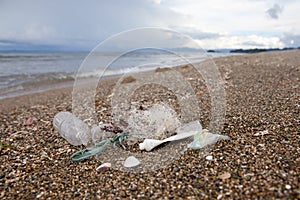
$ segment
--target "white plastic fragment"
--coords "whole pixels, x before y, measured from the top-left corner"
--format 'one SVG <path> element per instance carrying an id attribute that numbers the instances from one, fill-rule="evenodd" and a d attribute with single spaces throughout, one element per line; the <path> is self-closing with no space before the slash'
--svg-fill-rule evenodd
<path id="1" fill-rule="evenodd" d="M 124 164 L 124 168 L 125 167 L 129 168 L 137 166 L 140 164 L 140 161 L 136 158 L 134 156 L 130 156 L 125 160 Z"/>
<path id="2" fill-rule="evenodd" d="M 170 137 L 163 140 L 149 139 L 145 139 L 143 142 L 139 144 L 139 149 L 142 150 L 150 151 L 156 147 L 166 142 L 176 141 L 177 140 L 181 140 L 192 136 L 196 134 L 200 131 L 202 130 L 202 128 L 199 122 L 200 121 L 193 121 L 178 128 L 177 131 L 178 134 Z"/>
<path id="3" fill-rule="evenodd" d="M 98 171 L 107 170 L 105 169 L 111 168 L 111 163 L 104 163 L 102 164 L 98 167 L 95 169 Z"/>
<path id="4" fill-rule="evenodd" d="M 184 139 L 192 136 L 198 133 L 196 132 L 198 131 L 190 131 L 192 132 L 188 132 L 180 134 L 175 135 L 170 137 L 163 140 L 147 139 L 146 139 L 141 143 L 139 145 L 139 149 L 142 150 L 150 151 L 156 147 L 166 142 L 169 142 Z"/>
<path id="5" fill-rule="evenodd" d="M 227 140 L 230 138 L 227 136 L 222 135 L 218 134 L 214 134 L 207 131 L 209 130 L 204 129 L 203 130 L 194 135 L 194 141 L 189 144 L 188 143 L 188 148 L 197 149 L 203 148 L 209 145 L 215 144 L 217 141 L 222 140 Z"/>

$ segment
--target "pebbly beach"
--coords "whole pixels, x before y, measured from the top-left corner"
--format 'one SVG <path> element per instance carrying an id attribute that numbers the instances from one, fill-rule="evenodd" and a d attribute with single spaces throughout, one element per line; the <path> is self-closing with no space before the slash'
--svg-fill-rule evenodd
<path id="1" fill-rule="evenodd" d="M 1 123 L 0 136 L 1 141 L 0 152 L 1 169 L 0 174 L 0 199 L 31 199 L 35 198 L 48 199 L 295 199 L 300 198 L 300 61 L 300 50 L 290 50 L 228 56 L 212 59 L 218 67 L 224 84 L 226 95 L 226 108 L 225 121 L 219 133 L 230 137 L 230 140 L 219 141 L 206 152 L 189 149 L 172 162 L 158 170 L 147 172 L 132 173 L 111 168 L 101 171 L 95 169 L 103 162 L 93 157 L 84 161 L 73 163 L 69 156 L 85 146 L 72 146 L 55 131 L 52 123 L 54 115 L 62 110 L 72 112 L 72 86 L 13 97 L 0 100 L 0 119 Z M 175 67 L 189 82 L 195 93 L 197 101 L 201 109 L 200 116 L 192 118 L 199 120 L 204 128 L 208 128 L 211 115 L 211 104 L 210 93 L 206 86 L 205 81 L 195 75 L 192 66 L 186 65 Z M 171 92 L 153 85 L 140 88 L 132 97 L 132 101 L 139 102 L 143 110 L 159 102 L 169 103 L 176 112 L 180 112 L 178 101 Z M 95 103 L 97 120 L 106 123 L 111 123 L 111 95 L 118 79 L 116 77 L 103 80 L 98 85 Z M 119 84 L 127 84 L 135 81 L 133 77 L 128 77 Z M 167 70 L 160 69 L 150 73 L 163 73 Z"/>

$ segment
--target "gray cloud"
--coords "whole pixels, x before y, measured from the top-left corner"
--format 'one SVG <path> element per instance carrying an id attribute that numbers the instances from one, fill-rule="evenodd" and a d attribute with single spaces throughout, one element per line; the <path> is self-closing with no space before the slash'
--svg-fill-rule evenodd
<path id="1" fill-rule="evenodd" d="M 222 35 L 218 33 L 206 32 L 199 30 L 198 31 L 194 30 L 195 31 L 191 30 L 190 31 L 188 30 L 183 30 L 183 32 L 187 34 L 192 37 L 192 38 L 201 40 L 202 39 L 212 39 L 221 37 Z"/>
<path id="2" fill-rule="evenodd" d="M 296 0 L 292 6 L 285 2 L 279 5 L 275 4 L 266 11 L 264 6 L 257 9 L 256 4 L 252 4 L 252 0 L 248 0 L 250 5 L 249 10 L 242 15 L 241 12 L 245 8 L 243 3 L 237 4 L 236 7 L 223 10 L 219 13 L 215 13 L 208 10 L 210 3 L 200 2 L 196 0 L 180 1 L 167 0 L 162 1 L 156 0 L 130 0 L 126 1 L 118 0 L 91 0 L 87 1 L 75 0 L 29 0 L 25 1 L 21 0 L 0 0 L 0 50 L 4 48 L 13 48 L 19 45 L 30 48 L 31 45 L 38 47 L 41 45 L 50 46 L 54 48 L 61 47 L 66 47 L 70 49 L 78 49 L 89 50 L 96 46 L 98 43 L 115 34 L 132 29 L 144 27 L 160 27 L 173 29 L 181 33 L 186 34 L 201 42 L 201 45 L 211 46 L 215 44 L 215 39 L 219 41 L 218 47 L 227 48 L 232 46 L 245 45 L 251 45 L 252 39 L 248 37 L 239 37 L 239 31 L 245 32 L 245 35 L 249 35 L 251 31 L 254 31 L 253 35 L 260 36 L 262 31 L 266 33 L 274 31 L 271 23 L 267 20 L 257 23 L 255 16 L 265 11 L 267 15 L 273 19 L 279 19 L 284 4 L 286 10 L 287 18 L 292 19 L 296 19 L 298 14 L 296 9 L 299 4 Z M 290 20 L 288 25 L 284 19 L 275 26 L 280 26 L 282 31 L 293 30 L 291 26 L 298 27 L 298 21 L 294 22 Z M 298 44 L 298 40 L 297 36 L 287 35 L 281 39 L 288 47 L 290 43 Z M 180 45 L 189 43 L 189 41 L 181 40 L 174 36 L 172 44 Z M 257 45 L 265 45 L 270 44 L 264 42 L 266 38 L 261 38 Z M 181 8 L 185 6 L 192 6 L 186 8 L 186 12 L 181 12 L 176 8 Z M 280 38 L 281 32 L 275 35 Z M 282 45 L 275 41 L 274 45 Z M 293 32 L 299 32 L 299 28 Z M 150 36 L 154 39 L 157 36 Z M 233 0 L 227 1 L 235 3 Z M 267 4 L 257 4 L 262 6 Z M 170 34 L 165 34 L 171 37 Z"/>
<path id="3" fill-rule="evenodd" d="M 264 48 L 265 45 L 261 43 L 253 41 L 248 41 L 246 42 L 242 42 L 242 45 L 249 47 L 257 47 L 255 48 L 259 47 Z"/>
<path id="4" fill-rule="evenodd" d="M 150 0 L 143 1 L 137 0 L 120 1 L 116 0 L 107 1 L 103 0 L 91 0 L 87 2 L 78 0 L 52 1 L 40 0 L 42 1 L 30 0 L 26 1 L 8 0 L 0 1 L 0 19 L 5 19 L 0 21 L 0 40 L 14 40 L 22 42 L 24 41 L 39 44 L 75 46 L 81 46 L 84 48 L 92 48 L 100 42 L 114 34 L 131 29 L 141 27 L 167 27 L 171 25 L 179 24 L 183 23 L 184 18 L 173 11 L 157 4 Z"/>
<path id="5" fill-rule="evenodd" d="M 273 7 L 269 8 L 266 12 L 270 18 L 271 17 L 273 19 L 277 19 L 279 18 L 279 14 L 283 11 L 283 7 L 279 6 L 278 4 L 274 4 Z"/>
<path id="6" fill-rule="evenodd" d="M 281 39 L 281 40 L 287 48 L 288 47 L 293 47 L 297 48 L 300 47 L 300 35 L 293 34 L 289 33 L 285 33 Z"/>

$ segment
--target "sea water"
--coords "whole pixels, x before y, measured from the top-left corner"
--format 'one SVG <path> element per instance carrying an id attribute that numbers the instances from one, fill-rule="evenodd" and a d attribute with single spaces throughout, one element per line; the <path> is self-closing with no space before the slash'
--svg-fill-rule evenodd
<path id="1" fill-rule="evenodd" d="M 39 91 L 51 89 L 56 87 L 71 86 L 77 75 L 88 78 L 94 76 L 99 72 L 103 72 L 102 76 L 120 75 L 126 73 L 131 73 L 143 71 L 152 70 L 158 67 L 165 66 L 169 67 L 198 62 L 214 57 L 225 56 L 226 54 L 217 53 L 189 52 L 170 53 L 168 52 L 134 52 L 120 55 L 119 53 L 109 52 L 100 52 L 96 54 L 98 62 L 90 65 L 92 66 L 86 66 L 87 60 L 90 59 L 88 52 L 62 52 L 48 53 L 36 52 L 32 53 L 26 52 L 5 52 L 0 54 L 0 99 L 21 95 L 27 93 L 31 93 Z M 105 61 L 111 61 L 106 67 L 101 63 L 108 63 Z M 84 68 L 80 74 L 77 72 Z"/>

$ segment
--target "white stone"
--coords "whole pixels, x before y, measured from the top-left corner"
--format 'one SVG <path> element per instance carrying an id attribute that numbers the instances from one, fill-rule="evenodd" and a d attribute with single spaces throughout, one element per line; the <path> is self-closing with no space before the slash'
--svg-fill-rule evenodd
<path id="1" fill-rule="evenodd" d="M 123 166 L 128 168 L 138 166 L 140 163 L 140 161 L 136 158 L 134 156 L 130 156 L 125 160 L 124 164 L 125 165 Z"/>
<path id="2" fill-rule="evenodd" d="M 209 155 L 210 156 L 206 156 L 206 160 L 210 160 L 209 161 L 213 160 L 213 156 Z"/>

